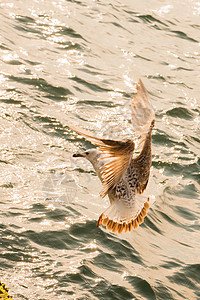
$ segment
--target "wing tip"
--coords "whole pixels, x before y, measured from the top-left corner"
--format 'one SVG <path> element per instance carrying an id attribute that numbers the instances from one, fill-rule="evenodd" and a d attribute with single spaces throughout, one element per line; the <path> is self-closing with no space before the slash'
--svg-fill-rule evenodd
<path id="1" fill-rule="evenodd" d="M 142 80 L 143 79 L 139 78 L 137 85 L 144 85 Z"/>
<path id="2" fill-rule="evenodd" d="M 136 86 L 137 92 L 137 94 L 141 92 L 143 92 L 147 97 L 147 93 L 148 94 L 144 84 L 141 78 L 139 78 L 139 79 Z"/>

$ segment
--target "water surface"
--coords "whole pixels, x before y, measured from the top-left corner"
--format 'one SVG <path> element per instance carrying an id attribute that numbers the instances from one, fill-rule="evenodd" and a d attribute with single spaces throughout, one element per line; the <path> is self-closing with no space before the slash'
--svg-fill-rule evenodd
<path id="1" fill-rule="evenodd" d="M 1 234 L 0 269 L 0 280 L 6 283 L 14 299 L 169 299 L 199 299 L 200 270 L 199 215 L 200 128 L 199 124 L 200 40 L 200 4 L 197 0 L 153 1 L 79 1 L 49 0 L 43 1 L 1 0 L 0 7 L 0 149 L 0 194 L 0 230 Z M 72 154 L 80 148 L 85 149 L 92 146 L 66 126 L 69 122 L 89 130 L 92 134 L 113 138 L 133 138 L 133 133 L 130 118 L 130 102 L 135 93 L 135 85 L 139 78 L 143 80 L 156 112 L 156 125 L 153 135 L 153 163 L 148 193 L 155 195 L 156 200 L 142 226 L 128 234 L 116 235 L 96 226 L 96 220 L 108 204 L 108 199 L 103 200 L 99 198 L 100 184 L 90 164 L 86 161 L 73 159 Z"/>

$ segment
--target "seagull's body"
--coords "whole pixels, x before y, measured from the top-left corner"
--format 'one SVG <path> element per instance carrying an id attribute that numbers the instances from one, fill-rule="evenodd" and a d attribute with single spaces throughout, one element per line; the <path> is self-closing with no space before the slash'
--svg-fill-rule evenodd
<path id="1" fill-rule="evenodd" d="M 141 195 L 146 188 L 149 178 L 152 159 L 151 148 L 151 136 L 155 121 L 155 115 L 148 98 L 146 90 L 140 79 L 137 88 L 137 93 L 132 102 L 132 121 L 136 134 L 141 135 L 142 150 L 138 156 L 133 157 L 133 153 L 135 148 L 135 143 L 131 140 L 126 140 L 125 142 L 106 139 L 96 138 L 71 126 L 69 127 L 85 137 L 99 147 L 96 149 L 91 149 L 81 153 L 77 153 L 72 156 L 77 157 L 84 157 L 91 162 L 98 176 L 102 183 L 103 188 L 101 192 L 102 197 L 108 196 L 110 201 L 110 205 L 100 216 L 96 226 L 103 225 L 114 232 L 120 233 L 124 230 L 126 232 L 138 227 L 143 221 L 149 207 L 149 199 Z"/>

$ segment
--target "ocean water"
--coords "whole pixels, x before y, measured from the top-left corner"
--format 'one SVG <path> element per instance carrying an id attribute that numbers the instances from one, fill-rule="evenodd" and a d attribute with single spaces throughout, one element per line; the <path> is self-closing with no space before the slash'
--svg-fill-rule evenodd
<path id="1" fill-rule="evenodd" d="M 0 7 L 0 280 L 6 284 L 13 299 L 43 300 L 62 299 L 200 299 L 200 200 L 199 194 L 200 172 L 200 86 L 200 2 L 196 0 L 105 1 L 59 0 L 0 0 Z M 130 105 L 139 77 L 143 80 L 156 113 L 156 124 L 153 134 L 153 160 L 148 193 L 155 196 L 155 201 L 144 222 L 138 229 L 130 233 L 118 235 L 96 227 L 97 218 L 108 205 L 108 199 L 101 199 L 99 195 L 101 188 L 100 183 L 89 162 L 71 157 L 76 150 L 91 148 L 91 144 L 69 129 L 68 123 L 89 130 L 92 134 L 117 139 L 133 138 Z"/>

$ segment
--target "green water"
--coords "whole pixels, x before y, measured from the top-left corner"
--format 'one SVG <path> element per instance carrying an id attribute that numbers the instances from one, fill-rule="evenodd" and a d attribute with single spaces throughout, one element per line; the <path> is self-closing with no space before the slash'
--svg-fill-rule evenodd
<path id="1" fill-rule="evenodd" d="M 199 185 L 200 177 L 199 83 L 200 79 L 200 3 L 196 0 L 152 1 L 83 1 L 47 0 L 43 1 L 1 0 L 0 7 L 0 191 L 0 280 L 5 283 L 14 299 L 43 300 L 62 299 L 200 299 Z M 87 130 L 96 135 L 117 139 L 133 138 L 130 106 L 131 100 L 135 93 L 135 85 L 139 78 L 143 79 L 156 113 L 156 125 L 153 134 L 153 163 L 148 192 L 155 196 L 155 202 L 140 228 L 130 233 L 119 235 L 108 232 L 103 227 L 97 228 L 96 223 L 99 216 L 108 205 L 108 200 L 99 198 L 100 183 L 90 164 L 82 159 L 73 159 L 72 154 L 78 150 L 93 147 L 66 126 L 70 123 Z"/>

